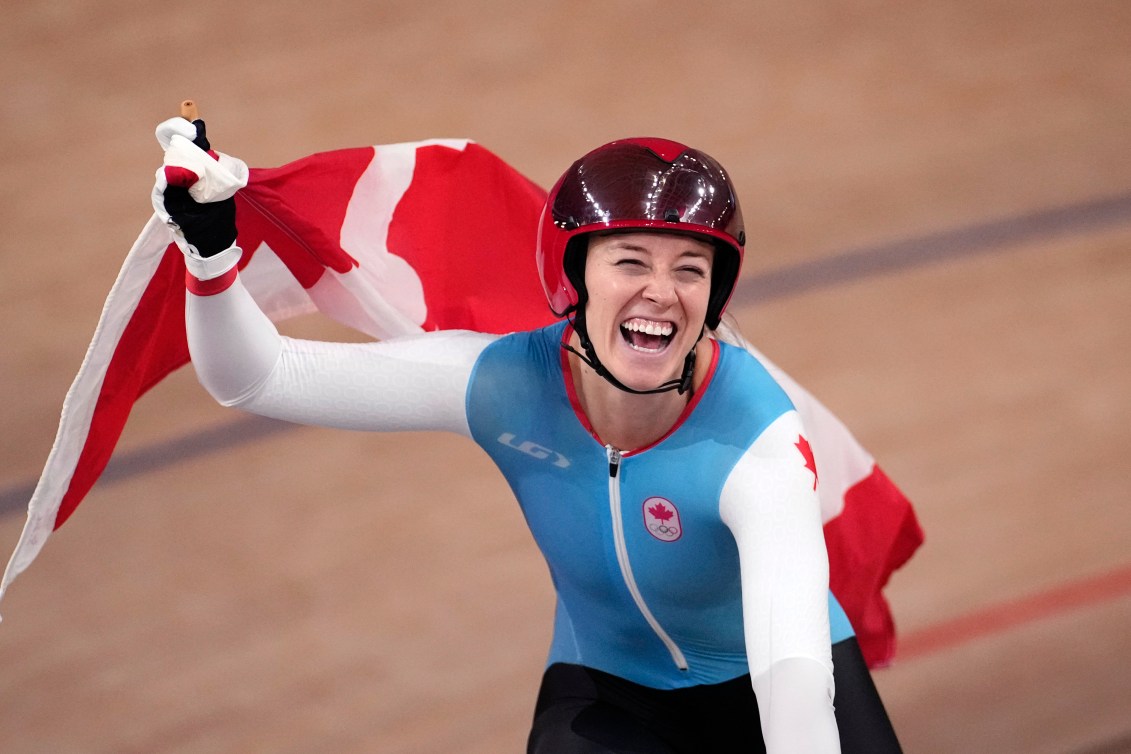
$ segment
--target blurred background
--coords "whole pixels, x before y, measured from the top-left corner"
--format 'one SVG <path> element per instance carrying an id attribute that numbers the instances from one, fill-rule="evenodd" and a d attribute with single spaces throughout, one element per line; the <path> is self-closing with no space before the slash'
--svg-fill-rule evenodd
<path id="1" fill-rule="evenodd" d="M 700 146 L 727 166 L 740 190 L 750 236 L 742 283 L 731 309 L 754 344 L 835 410 L 914 502 L 928 541 L 887 588 L 903 642 L 895 663 L 875 676 L 907 752 L 1131 752 L 1131 463 L 1131 149 L 1131 6 L 1120 0 L 1033 3 L 1022 0 L 599 2 L 308 2 L 155 4 L 137 1 L 5 0 L 0 35 L 0 344 L 0 550 L 16 546 L 28 497 L 54 439 L 59 412 L 122 260 L 151 212 L 148 195 L 161 156 L 152 131 L 186 96 L 198 99 L 215 146 L 263 168 L 329 149 L 441 137 L 471 137 L 547 187 L 582 152 L 618 136 L 660 135 Z M 4 599 L 0 629 L 0 749 L 6 752 L 521 752 L 549 639 L 552 605 L 549 579 L 503 480 L 472 444 L 447 436 L 358 434 L 299 428 L 245 434 L 220 453 L 190 446 L 208 430 L 240 432 L 242 415 L 215 407 L 185 368 L 139 402 L 119 446 L 119 473 L 105 477 Z M 290 325 L 298 335 L 348 337 L 314 318 Z"/>

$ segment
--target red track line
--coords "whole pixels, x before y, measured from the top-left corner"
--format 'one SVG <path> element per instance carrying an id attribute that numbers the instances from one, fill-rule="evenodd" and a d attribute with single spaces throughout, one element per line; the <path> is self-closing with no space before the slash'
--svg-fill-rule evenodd
<path id="1" fill-rule="evenodd" d="M 899 639 L 897 660 L 915 659 L 1072 610 L 1115 599 L 1131 593 L 1131 563 L 1105 573 L 1066 584 L 1015 600 L 999 603 L 975 612 L 910 632 Z"/>

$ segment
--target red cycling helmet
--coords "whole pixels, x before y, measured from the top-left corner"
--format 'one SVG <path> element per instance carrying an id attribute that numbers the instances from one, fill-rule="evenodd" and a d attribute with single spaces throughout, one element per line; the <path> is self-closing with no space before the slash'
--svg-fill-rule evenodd
<path id="1" fill-rule="evenodd" d="M 634 138 L 615 141 L 595 149 L 576 161 L 551 189 L 540 220 L 537 254 L 538 271 L 552 312 L 562 317 L 584 305 L 583 267 L 585 246 L 577 242 L 590 232 L 617 229 L 644 229 L 693 234 L 714 242 L 716 249 L 706 323 L 712 329 L 716 328 L 736 284 L 745 246 L 745 234 L 740 206 L 728 174 L 718 162 L 701 151 L 670 140 L 655 138 Z"/>

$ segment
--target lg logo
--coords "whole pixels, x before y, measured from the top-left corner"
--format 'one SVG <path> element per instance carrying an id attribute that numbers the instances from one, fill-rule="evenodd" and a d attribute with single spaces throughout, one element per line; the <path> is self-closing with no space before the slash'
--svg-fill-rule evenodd
<path id="1" fill-rule="evenodd" d="M 498 442 L 537 459 L 551 461 L 553 465 L 559 468 L 566 468 L 571 465 L 569 460 L 561 454 L 557 452 L 528 440 L 516 444 L 516 436 L 512 433 L 504 433 L 498 438 Z"/>

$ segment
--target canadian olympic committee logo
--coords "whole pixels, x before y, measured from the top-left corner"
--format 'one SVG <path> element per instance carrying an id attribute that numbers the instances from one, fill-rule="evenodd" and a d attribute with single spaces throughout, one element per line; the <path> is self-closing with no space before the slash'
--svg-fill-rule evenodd
<path id="1" fill-rule="evenodd" d="M 672 542 L 678 540 L 682 534 L 682 528 L 677 508 L 668 500 L 661 497 L 650 497 L 644 501 L 642 508 L 645 526 L 654 537 L 665 542 Z"/>

